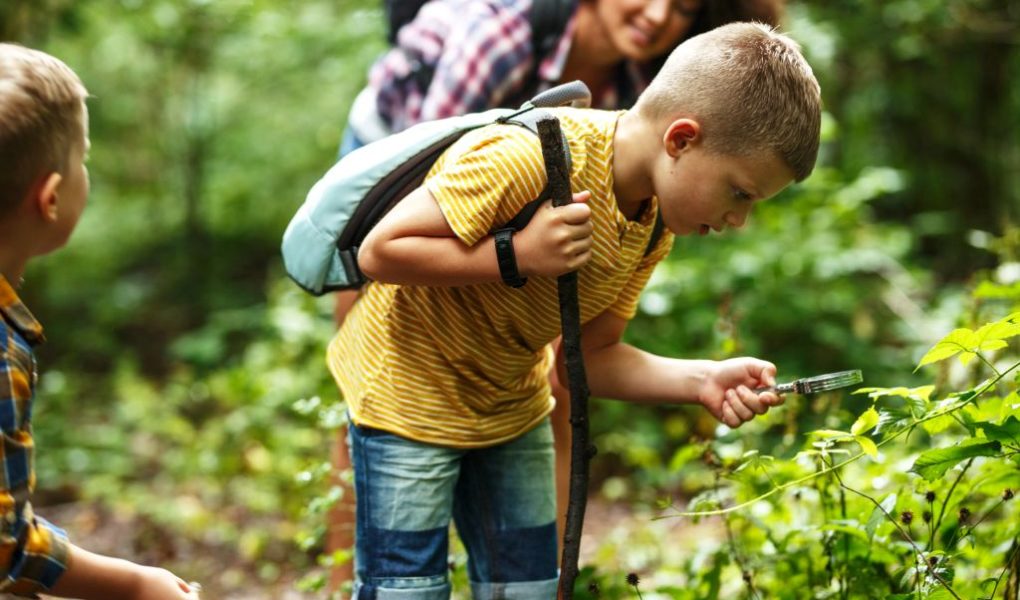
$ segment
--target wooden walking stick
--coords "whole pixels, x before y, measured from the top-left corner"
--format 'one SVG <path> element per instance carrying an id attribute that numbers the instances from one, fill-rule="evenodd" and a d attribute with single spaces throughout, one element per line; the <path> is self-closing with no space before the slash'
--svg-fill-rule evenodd
<path id="1" fill-rule="evenodd" d="M 588 400 L 589 396 L 580 339 L 580 317 L 577 290 L 577 271 L 558 276 L 558 287 L 563 345 L 566 361 L 571 402 L 570 407 L 570 419 L 572 435 L 569 497 L 564 536 L 559 587 L 562 600 L 571 600 L 578 571 L 579 550 L 587 500 L 590 461 L 596 450 L 589 442 Z M 558 119 L 549 117 L 536 122 L 542 149 L 550 194 L 553 206 L 562 206 L 573 202 L 565 153 L 567 150 Z"/>

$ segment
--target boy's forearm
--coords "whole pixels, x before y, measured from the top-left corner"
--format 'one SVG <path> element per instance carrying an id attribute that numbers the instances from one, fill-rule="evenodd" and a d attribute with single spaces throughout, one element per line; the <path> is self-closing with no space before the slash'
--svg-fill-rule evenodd
<path id="1" fill-rule="evenodd" d="M 86 600 L 97 600 L 113 598 L 131 598 L 136 596 L 141 584 L 143 567 L 125 560 L 108 557 L 93 553 L 71 544 L 68 551 L 68 569 L 48 593 L 53 596 Z"/>
<path id="2" fill-rule="evenodd" d="M 722 423 L 735 428 L 783 403 L 782 397 L 768 391 L 756 392 L 759 387 L 774 385 L 776 369 L 773 363 L 752 357 L 738 357 L 720 361 L 672 359 L 651 354 L 619 342 L 602 344 L 591 344 L 585 350 L 585 363 L 591 391 L 594 395 L 647 404 L 672 403 L 698 403 Z"/>
<path id="3" fill-rule="evenodd" d="M 707 376 L 712 361 L 678 359 L 659 356 L 639 349 L 628 344 L 620 342 L 599 348 L 585 348 L 584 355 L 587 378 L 592 395 L 643 404 L 682 403 L 698 403 L 698 394 Z M 566 374 L 561 372 L 561 376 L 566 383 Z"/>
<path id="4" fill-rule="evenodd" d="M 359 255 L 359 264 L 365 275 L 374 280 L 386 283 L 406 285 L 459 286 L 501 281 L 494 244 L 490 235 L 472 246 L 468 246 L 455 237 L 433 237 L 415 236 L 389 240 L 385 244 Z"/>

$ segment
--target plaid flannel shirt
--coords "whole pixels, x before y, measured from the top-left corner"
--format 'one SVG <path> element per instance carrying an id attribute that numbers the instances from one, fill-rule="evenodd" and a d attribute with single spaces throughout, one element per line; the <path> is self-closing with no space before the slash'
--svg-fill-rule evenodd
<path id="1" fill-rule="evenodd" d="M 65 532 L 33 514 L 29 498 L 35 486 L 31 416 L 37 376 L 33 348 L 44 340 L 42 327 L 22 303 L 11 285 L 0 274 L 0 426 L 3 432 L 3 442 L 0 449 L 0 592 L 31 598 L 53 586 L 66 569 L 67 563 L 68 540 Z"/>
<path id="2" fill-rule="evenodd" d="M 548 56 L 536 57 L 533 52 L 529 17 L 531 0 L 437 0 L 426 3 L 413 21 L 399 30 L 396 46 L 374 63 L 369 76 L 369 86 L 375 90 L 378 114 L 394 133 L 417 123 L 505 106 L 516 107 L 534 95 L 560 82 L 571 45 L 576 18 L 570 19 L 559 42 Z M 627 108 L 650 81 L 647 68 L 634 62 L 624 62 L 613 87 L 593 91 L 592 107 L 608 109 Z M 416 64 L 432 66 L 435 72 L 426 91 L 415 77 Z M 540 60 L 537 72 L 533 65 Z"/>

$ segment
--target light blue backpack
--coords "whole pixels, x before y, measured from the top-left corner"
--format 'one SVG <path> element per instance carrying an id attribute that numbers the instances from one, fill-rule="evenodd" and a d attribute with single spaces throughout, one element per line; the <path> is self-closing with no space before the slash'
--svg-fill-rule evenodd
<path id="1" fill-rule="evenodd" d="M 569 104 L 587 107 L 591 94 L 582 82 L 576 81 L 555 87 L 537 96 L 518 109 L 498 109 L 423 123 L 355 150 L 336 163 L 310 190 L 304 203 L 292 219 L 283 236 L 282 251 L 286 272 L 300 287 L 315 295 L 337 290 L 358 288 L 367 282 L 357 265 L 357 249 L 372 227 L 399 201 L 420 185 L 431 166 L 446 149 L 468 131 L 496 123 L 518 124 L 536 133 L 538 121 L 552 116 L 543 108 Z M 520 230 L 547 196 L 546 190 L 526 207 L 507 226 Z M 569 150 L 564 139 L 563 150 L 570 166 Z"/>

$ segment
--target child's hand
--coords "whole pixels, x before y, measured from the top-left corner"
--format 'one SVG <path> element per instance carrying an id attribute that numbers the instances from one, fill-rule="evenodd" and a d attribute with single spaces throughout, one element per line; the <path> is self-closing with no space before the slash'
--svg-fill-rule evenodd
<path id="1" fill-rule="evenodd" d="M 702 386 L 698 399 L 713 416 L 730 427 L 735 428 L 750 420 L 756 415 L 764 414 L 771 407 L 781 405 L 784 399 L 771 391 L 757 394 L 752 390 L 757 388 L 775 385 L 776 367 L 772 363 L 754 358 L 745 357 L 716 362 Z"/>
<path id="2" fill-rule="evenodd" d="M 141 577 L 140 588 L 134 596 L 134 600 L 199 600 L 199 591 L 196 586 L 190 585 L 166 569 L 151 567 L 143 567 L 143 572 Z"/>
<path id="3" fill-rule="evenodd" d="M 592 237 L 591 209 L 586 203 L 590 197 L 590 192 L 573 193 L 573 204 L 553 208 L 550 200 L 542 204 L 525 228 L 514 235 L 514 250 L 520 273 L 524 276 L 546 276 L 553 277 L 576 270 L 586 263 L 591 257 Z"/>

